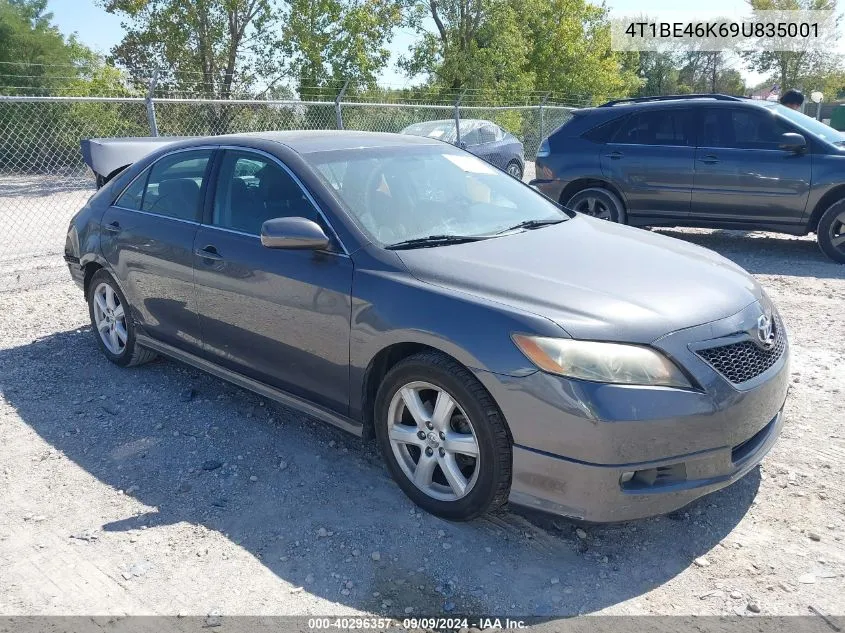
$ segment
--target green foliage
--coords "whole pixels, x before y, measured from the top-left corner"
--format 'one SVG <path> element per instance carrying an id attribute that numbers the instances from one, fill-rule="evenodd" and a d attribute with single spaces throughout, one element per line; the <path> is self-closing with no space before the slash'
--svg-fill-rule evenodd
<path id="1" fill-rule="evenodd" d="M 76 96 L 131 96 L 117 69 L 104 65 L 102 59 L 71 36 L 66 38 L 51 24 L 52 14 L 46 12 L 46 0 L 0 0 L 0 67 L 0 93 L 9 94 Z M 0 169 L 13 167 L 18 171 L 42 171 L 62 168 L 80 173 L 84 168 L 79 150 L 79 139 L 97 135 L 148 134 L 143 104 L 74 102 L 70 103 L 0 103 Z"/>
<path id="2" fill-rule="evenodd" d="M 590 99 L 597 100 L 627 94 L 639 84 L 635 74 L 623 65 L 624 57 L 610 50 L 610 29 L 606 9 L 582 0 L 444 0 L 440 2 L 418 2 L 411 22 L 420 32 L 421 38 L 408 55 L 400 60 L 400 66 L 410 75 L 424 73 L 436 84 L 454 92 L 466 89 L 478 89 L 486 100 L 496 103 L 516 94 L 531 91 L 563 94 L 579 100 Z M 428 19 L 434 23 L 436 30 L 428 31 Z"/>
<path id="3" fill-rule="evenodd" d="M 139 84 L 146 85 L 154 69 L 168 69 L 159 79 L 163 88 L 211 97 L 226 97 L 244 94 L 253 87 L 257 75 L 267 76 L 279 68 L 268 52 L 271 48 L 276 21 L 275 6 L 271 0 L 98 0 L 105 10 L 124 18 L 122 25 L 126 31 L 123 39 L 112 51 L 114 60 L 127 68 Z"/>
<path id="4" fill-rule="evenodd" d="M 346 79 L 360 89 L 375 86 L 378 75 L 389 60 L 390 53 L 385 46 L 401 19 L 400 4 L 394 0 L 288 0 L 288 8 L 284 13 L 282 35 L 276 46 L 290 61 L 290 70 L 297 83 L 301 95 L 310 99 L 329 97 L 333 99 Z"/>
<path id="5" fill-rule="evenodd" d="M 601 102 L 614 97 L 627 96 L 639 86 L 638 78 L 625 67 L 622 55 L 611 50 L 610 26 L 607 9 L 583 0 L 521 0 L 519 10 L 526 22 L 526 38 L 529 48 L 528 65 L 536 74 L 535 89 L 572 96 L 577 99 L 589 98 L 594 102 Z"/>
<path id="6" fill-rule="evenodd" d="M 792 88 L 802 88 L 806 90 L 816 89 L 821 76 L 834 72 L 837 66 L 841 67 L 842 56 L 836 53 L 836 41 L 828 43 L 826 50 L 810 49 L 791 51 L 769 51 L 761 50 L 743 54 L 744 59 L 752 70 L 770 75 L 770 83 L 778 83 L 785 90 Z M 747 0 L 752 10 L 786 10 L 791 9 L 836 11 L 837 0 Z M 838 27 L 841 18 L 837 17 L 836 22 Z"/>
<path id="7" fill-rule="evenodd" d="M 0 90 L 7 94 L 48 94 L 57 87 L 62 87 L 70 80 L 83 77 L 85 70 L 98 61 L 95 55 L 72 36 L 66 39 L 51 22 L 52 14 L 46 11 L 47 0 L 0 0 Z"/>

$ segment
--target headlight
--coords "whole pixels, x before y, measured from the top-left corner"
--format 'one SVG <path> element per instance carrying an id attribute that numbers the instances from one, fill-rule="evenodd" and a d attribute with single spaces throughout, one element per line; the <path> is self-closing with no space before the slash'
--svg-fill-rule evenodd
<path id="1" fill-rule="evenodd" d="M 654 385 L 674 387 L 691 388 L 691 384 L 675 364 L 657 351 L 644 346 L 531 336 L 515 334 L 513 340 L 521 351 L 539 368 L 547 372 L 578 379 L 607 383 L 639 385 Z"/>

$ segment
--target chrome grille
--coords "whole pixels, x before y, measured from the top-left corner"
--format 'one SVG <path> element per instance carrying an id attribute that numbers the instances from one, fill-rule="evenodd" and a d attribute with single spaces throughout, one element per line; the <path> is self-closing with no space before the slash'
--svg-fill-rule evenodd
<path id="1" fill-rule="evenodd" d="M 727 345 L 699 350 L 697 354 L 717 371 L 733 384 L 740 384 L 748 381 L 760 375 L 774 365 L 782 355 L 786 346 L 786 336 L 780 320 L 777 316 L 772 316 L 775 330 L 775 343 L 771 349 L 767 350 L 762 348 L 752 341 L 744 341 Z"/>

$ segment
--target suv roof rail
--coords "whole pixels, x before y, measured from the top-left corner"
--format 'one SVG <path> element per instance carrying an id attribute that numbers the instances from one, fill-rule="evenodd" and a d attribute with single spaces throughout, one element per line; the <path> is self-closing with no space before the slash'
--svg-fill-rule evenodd
<path id="1" fill-rule="evenodd" d="M 630 98 L 614 100 L 603 104 L 598 107 L 608 107 L 625 103 L 642 103 L 656 101 L 667 101 L 691 99 L 709 99 L 725 101 L 742 101 L 745 97 L 740 97 L 714 93 L 710 94 L 706 93 L 699 94 L 671 95 L 653 96 Z"/>

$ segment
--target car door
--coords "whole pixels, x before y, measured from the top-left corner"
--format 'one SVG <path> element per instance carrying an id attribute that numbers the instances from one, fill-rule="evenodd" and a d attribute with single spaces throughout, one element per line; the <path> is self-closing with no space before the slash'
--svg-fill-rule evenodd
<path id="1" fill-rule="evenodd" d="M 696 151 L 694 184 L 690 217 L 712 220 L 737 220 L 767 223 L 800 222 L 806 206 L 811 182 L 812 155 L 808 152 L 796 153 L 779 149 L 780 138 L 784 133 L 798 131 L 771 112 L 759 107 L 748 106 L 744 108 L 728 107 L 709 107 L 701 111 L 699 145 Z"/>
<path id="2" fill-rule="evenodd" d="M 201 345 L 193 278 L 193 243 L 199 224 L 203 197 L 214 148 L 202 148 L 176 151 L 161 158 L 136 177 L 105 213 L 102 222 L 102 252 L 133 310 L 136 321 L 147 334 L 159 340 L 188 351 L 200 353 Z"/>
<path id="3" fill-rule="evenodd" d="M 623 192 L 629 216 L 640 216 L 678 218 L 685 218 L 689 211 L 693 181 L 694 143 L 691 110 L 678 108 L 650 109 L 631 114 L 621 125 L 601 153 L 601 165 L 603 174 Z"/>
<path id="4" fill-rule="evenodd" d="M 222 152 L 212 200 L 207 206 L 205 220 L 197 232 L 194 257 L 196 289 L 205 353 L 209 360 L 247 376 L 345 414 L 348 406 L 349 348 L 353 263 L 335 237 L 333 250 L 322 251 L 270 249 L 263 247 L 259 236 L 263 221 L 279 217 L 305 217 L 321 224 L 329 235 L 335 235 L 308 193 L 288 168 L 271 155 L 247 149 L 229 148 Z"/>

